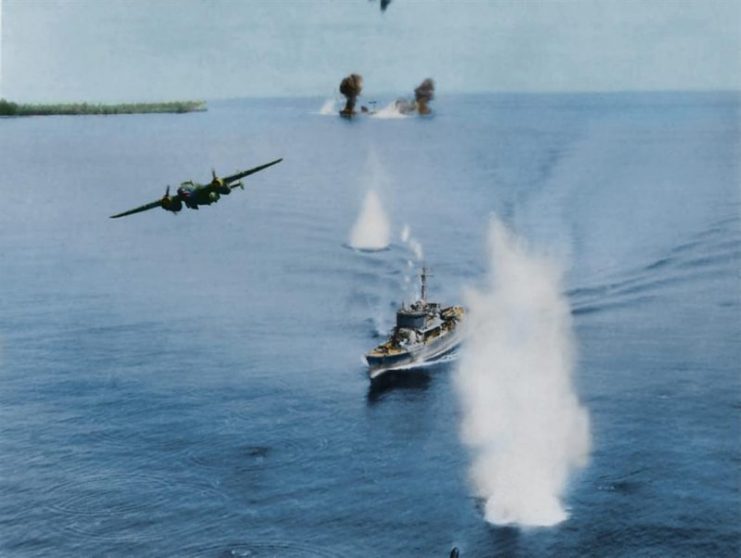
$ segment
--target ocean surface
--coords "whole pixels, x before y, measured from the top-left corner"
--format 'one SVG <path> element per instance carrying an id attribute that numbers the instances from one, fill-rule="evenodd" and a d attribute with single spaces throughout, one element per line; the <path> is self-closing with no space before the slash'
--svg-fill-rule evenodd
<path id="1" fill-rule="evenodd" d="M 359 118 L 351 122 L 319 113 L 325 98 L 211 101 L 207 113 L 0 119 L 0 535 L 1 557 L 129 556 L 444 557 L 457 545 L 463 558 L 497 556 L 738 556 L 741 550 L 741 95 L 732 93 L 439 96 L 429 118 Z M 489 525 L 469 482 L 470 454 L 459 438 L 461 408 L 454 384 L 455 362 L 443 362 L 370 386 L 361 355 L 386 335 L 401 299 L 410 300 L 409 247 L 399 239 L 406 224 L 431 268 L 430 299 L 460 303 L 465 289 L 479 285 L 489 266 L 485 238 L 493 214 L 532 247 L 561 262 L 579 352 L 573 388 L 591 419 L 592 447 L 589 463 L 571 479 L 562 499 L 570 518 L 550 528 Z M 157 210 L 116 220 L 107 216 L 156 199 L 183 180 L 208 181 L 212 166 L 224 176 L 280 157 L 285 161 L 245 180 L 245 188 L 212 206 L 173 215 Z M 347 248 L 348 238 L 368 189 L 377 191 L 393 236 L 388 250 L 368 254 Z"/>

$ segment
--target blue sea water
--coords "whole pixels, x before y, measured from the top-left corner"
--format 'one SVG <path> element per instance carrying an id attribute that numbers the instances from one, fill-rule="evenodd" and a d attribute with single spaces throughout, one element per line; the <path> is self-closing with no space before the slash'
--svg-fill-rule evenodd
<path id="1" fill-rule="evenodd" d="M 455 544 L 466 557 L 511 556 L 738 556 L 741 551 L 741 373 L 741 97 L 735 93 L 441 96 L 431 118 L 345 120 L 317 114 L 323 99 L 240 100 L 211 102 L 206 113 L 101 117 L 47 117 L 0 120 L 0 289 L 0 556 L 30 556 L 446 556 Z M 461 410 L 453 384 L 453 363 L 441 363 L 371 388 L 360 356 L 392 325 L 394 309 L 404 294 L 408 249 L 397 239 L 405 223 L 424 247 L 425 260 L 433 269 L 432 298 L 452 304 L 487 271 L 486 230 L 493 213 L 534 246 L 562 261 L 579 350 L 575 391 L 591 416 L 593 447 L 589 464 L 571 480 L 563 499 L 571 517 L 555 527 L 522 529 L 489 525 L 468 481 L 469 457 L 459 438 Z M 157 210 L 115 221 L 107 216 L 152 200 L 185 179 L 208 180 L 212 166 L 224 175 L 279 157 L 285 161 L 246 180 L 246 188 L 213 206 L 173 216 Z M 376 188 L 392 223 L 394 241 L 383 253 L 359 253 L 344 247 L 367 188 Z"/>

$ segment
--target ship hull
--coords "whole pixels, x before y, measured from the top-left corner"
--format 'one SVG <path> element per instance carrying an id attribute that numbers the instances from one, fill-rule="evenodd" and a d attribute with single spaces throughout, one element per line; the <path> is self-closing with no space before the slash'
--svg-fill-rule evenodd
<path id="1" fill-rule="evenodd" d="M 408 350 L 393 354 L 379 355 L 367 353 L 365 358 L 369 368 L 368 373 L 371 381 L 386 372 L 408 367 L 412 367 L 416 364 L 422 365 L 448 354 L 458 347 L 461 341 L 461 335 L 456 330 L 429 343 L 410 346 Z"/>

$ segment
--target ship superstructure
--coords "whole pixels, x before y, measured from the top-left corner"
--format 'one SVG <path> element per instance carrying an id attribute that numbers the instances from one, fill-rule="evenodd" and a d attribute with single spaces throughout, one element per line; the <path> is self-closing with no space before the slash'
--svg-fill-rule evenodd
<path id="1" fill-rule="evenodd" d="M 369 377 L 374 379 L 386 371 L 407 367 L 432 361 L 455 349 L 461 342 L 460 325 L 465 313 L 462 306 L 443 307 L 438 303 L 427 301 L 427 269 L 423 268 L 420 276 L 421 282 L 420 299 L 408 306 L 403 303 L 396 313 L 396 324 L 387 340 L 367 353 L 365 357 L 369 367 Z"/>

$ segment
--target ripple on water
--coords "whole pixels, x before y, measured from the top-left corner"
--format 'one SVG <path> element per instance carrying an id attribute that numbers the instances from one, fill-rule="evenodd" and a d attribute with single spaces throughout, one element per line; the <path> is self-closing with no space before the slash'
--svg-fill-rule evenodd
<path id="1" fill-rule="evenodd" d="M 603 309 L 601 304 L 623 303 L 636 303 L 630 298 L 635 295 L 660 292 L 667 287 L 728 272 L 741 256 L 741 240 L 736 230 L 738 219 L 734 217 L 719 221 L 670 248 L 667 253 L 659 255 L 652 261 L 639 268 L 629 270 L 622 276 L 601 284 L 572 289 L 567 293 L 574 303 L 578 313 L 589 313 Z"/>
<path id="2" fill-rule="evenodd" d="M 259 542 L 225 543 L 189 548 L 180 555 L 184 556 L 224 558 L 260 557 L 303 558 L 315 557 L 320 558 L 340 558 L 346 555 L 327 548 L 306 543 L 282 541 L 261 541 Z"/>
<path id="3" fill-rule="evenodd" d="M 621 476 L 604 475 L 598 482 L 597 487 L 598 491 L 611 492 L 615 492 L 620 494 L 629 495 L 633 494 L 641 490 L 643 483 L 641 477 L 645 470 L 639 469 L 627 473 Z"/>
<path id="4" fill-rule="evenodd" d="M 138 453 L 143 456 L 151 449 L 156 449 L 157 452 L 178 453 L 189 447 L 192 443 L 188 436 L 179 432 L 178 428 L 182 428 L 179 422 L 172 425 L 161 425 L 158 430 L 152 429 L 145 431 L 132 428 L 130 424 L 125 427 L 113 421 L 104 420 L 93 429 L 84 433 L 84 439 L 89 440 L 96 447 L 102 447 L 111 448 L 115 451 L 123 453 Z"/>
<path id="5" fill-rule="evenodd" d="M 200 444 L 186 452 L 187 460 L 197 466 L 210 469 L 228 469 L 241 472 L 256 471 L 269 467 L 272 469 L 289 465 L 301 459 L 306 452 L 298 443 L 286 440 L 277 442 L 252 444 L 237 443 L 233 440 L 229 439 Z"/>
<path id="6" fill-rule="evenodd" d="M 298 462 L 309 459 L 317 453 L 326 449 L 328 443 L 325 437 L 303 441 L 289 440 L 253 440 L 247 441 L 244 436 L 235 435 L 205 441 L 190 448 L 186 452 L 186 459 L 191 463 L 196 466 L 208 469 L 229 470 L 235 472 L 249 472 L 286 467 Z"/>
<path id="7" fill-rule="evenodd" d="M 149 475 L 114 475 L 92 474 L 56 486 L 48 492 L 52 502 L 47 506 L 55 518 L 52 522 L 56 529 L 89 540 L 119 540 L 130 537 L 146 540 L 146 530 L 151 527 L 154 534 L 172 513 L 172 501 L 176 498 L 181 506 L 181 512 L 187 507 L 182 501 L 191 499 L 194 510 L 200 510 L 203 504 L 210 504 L 209 512 L 199 523 L 199 529 L 217 523 L 229 515 L 229 510 L 225 506 L 213 504 L 223 501 L 223 494 L 208 485 L 199 486 L 195 491 L 192 486 L 185 497 L 176 496 L 182 489 L 177 481 Z M 187 522 L 169 521 L 182 532 L 190 531 Z M 172 529 L 168 529 L 169 534 L 173 534 Z"/>

